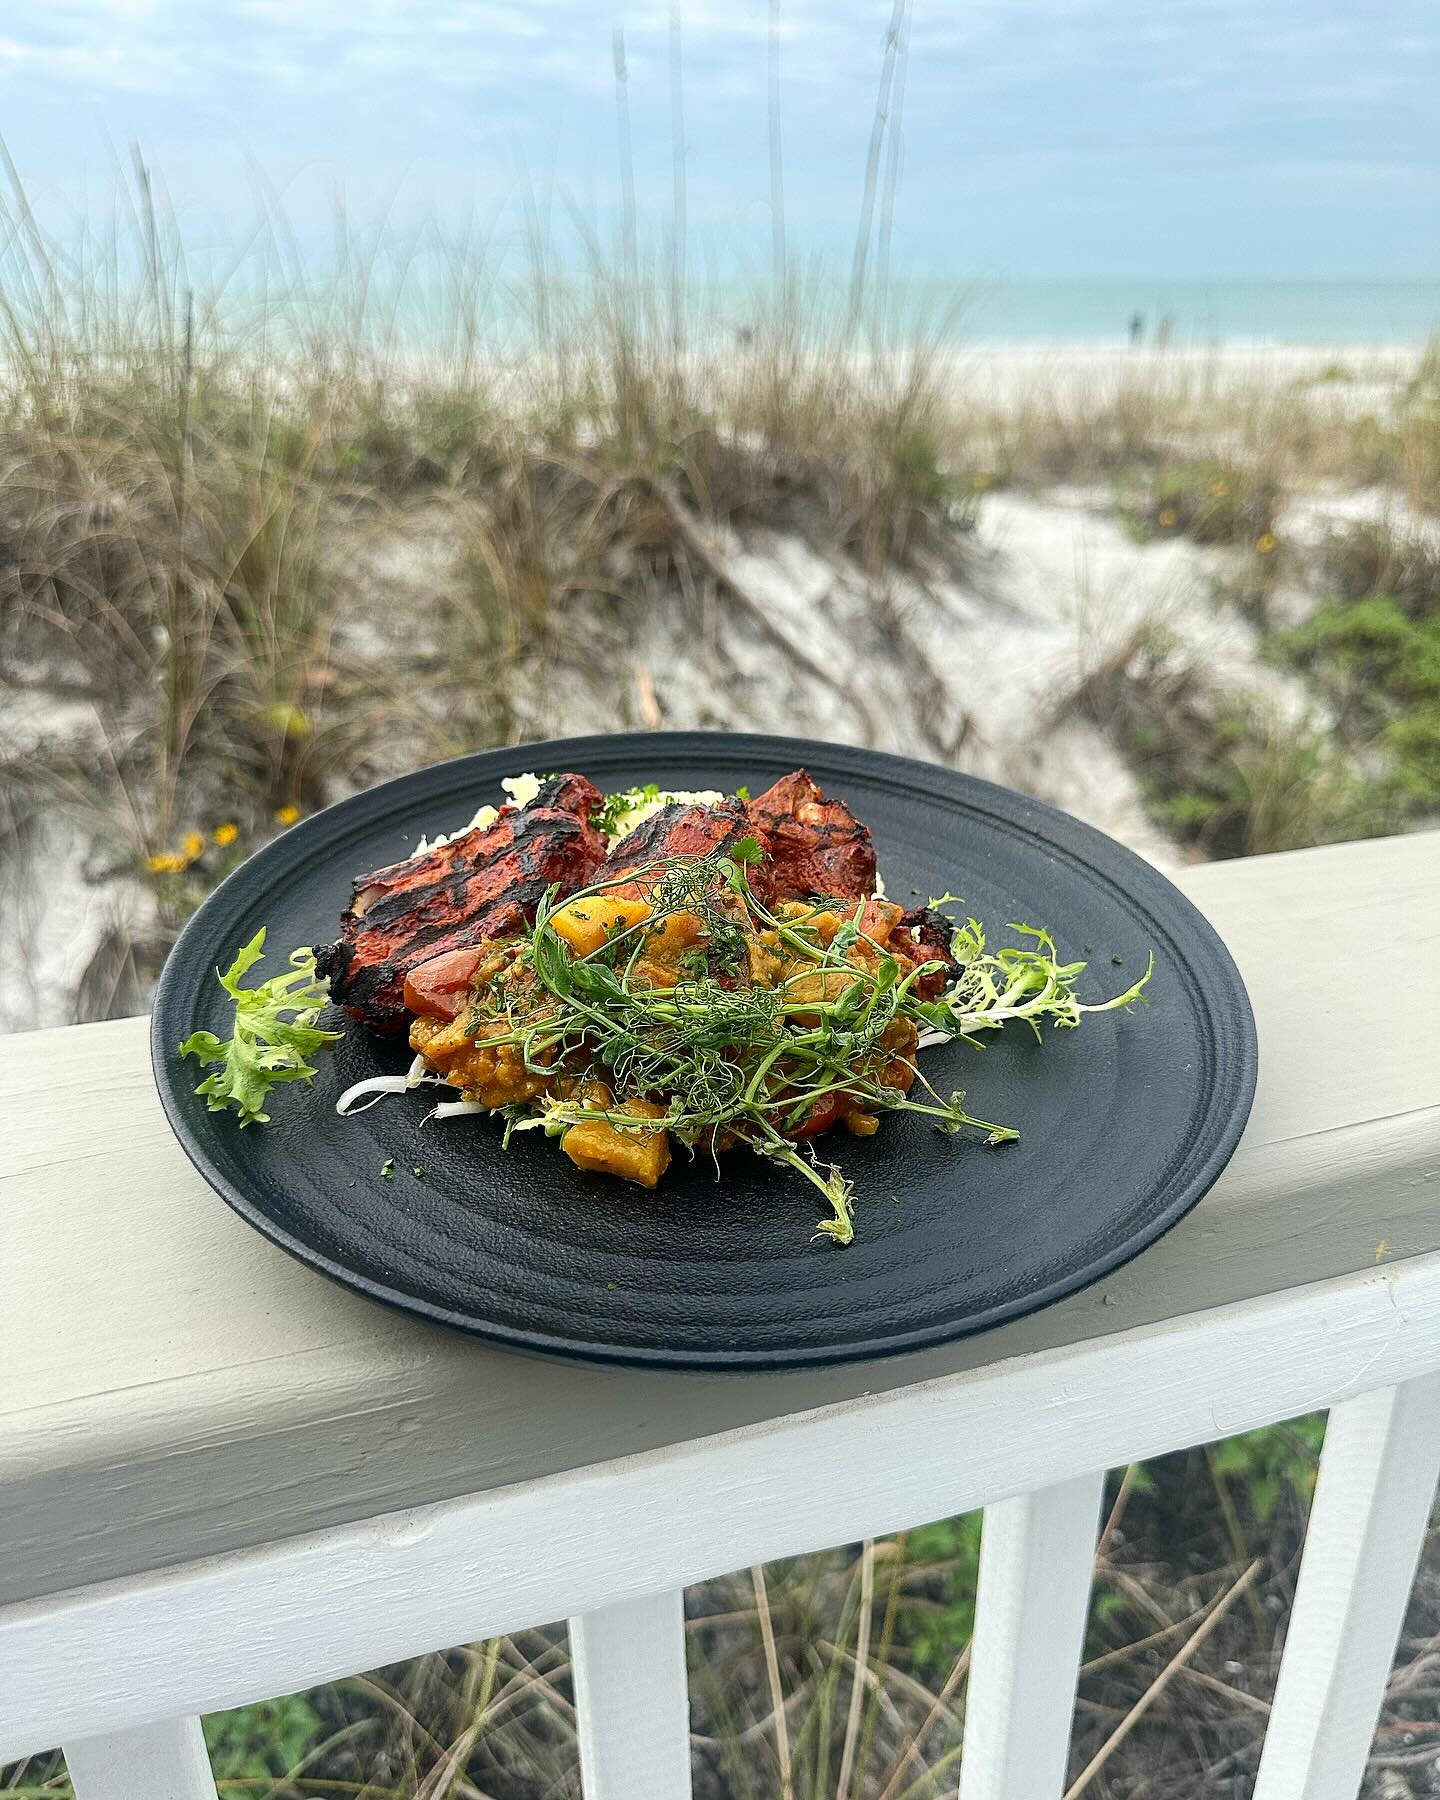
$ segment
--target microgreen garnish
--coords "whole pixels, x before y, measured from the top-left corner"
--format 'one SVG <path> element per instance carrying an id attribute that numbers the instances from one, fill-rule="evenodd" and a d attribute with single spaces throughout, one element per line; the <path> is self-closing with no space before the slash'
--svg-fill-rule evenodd
<path id="1" fill-rule="evenodd" d="M 772 910 L 756 894 L 747 872 L 764 854 L 751 837 L 701 859 L 667 859 L 565 898 L 550 889 L 514 953 L 515 981 L 499 980 L 475 997 L 472 1013 L 489 1049 L 516 1046 L 528 1071 L 547 1074 L 562 1066 L 576 1078 L 527 1107 L 506 1109 L 506 1135 L 537 1127 L 556 1137 L 582 1121 L 602 1119 L 620 1133 L 650 1135 L 662 1128 L 683 1145 L 711 1156 L 737 1143 L 805 1178 L 829 1209 L 817 1232 L 843 1245 L 853 1239 L 854 1188 L 838 1166 L 815 1159 L 806 1140 L 845 1113 L 909 1112 L 947 1133 L 975 1131 L 992 1146 L 1015 1140 L 1015 1129 L 973 1116 L 959 1091 L 941 1095 L 925 1080 L 913 1058 L 923 1043 L 960 1038 L 971 1042 L 1013 1020 L 1072 1028 L 1089 1012 L 1126 1007 L 1141 999 L 1150 971 L 1123 994 L 1099 1003 L 1081 1002 L 1074 987 L 1086 964 L 1061 962 L 1048 932 L 1019 922 L 1010 929 L 1027 942 L 990 952 L 982 925 L 971 917 L 955 928 L 953 953 L 960 966 L 939 998 L 924 998 L 918 984 L 946 968 L 937 960 L 915 964 L 866 934 L 864 903 L 851 900 Z M 633 895 L 639 885 L 647 896 L 649 916 L 613 932 L 589 954 L 577 955 L 554 923 L 557 911 L 622 887 Z M 671 920 L 684 913 L 695 943 L 675 957 L 671 981 L 657 981 L 644 958 Z M 625 1110 L 625 1098 L 653 1099 L 666 1107 L 661 1120 Z M 754 979 L 750 960 L 758 955 L 774 961 L 769 980 Z M 599 1105 L 592 1095 L 601 1086 L 617 1100 Z"/>

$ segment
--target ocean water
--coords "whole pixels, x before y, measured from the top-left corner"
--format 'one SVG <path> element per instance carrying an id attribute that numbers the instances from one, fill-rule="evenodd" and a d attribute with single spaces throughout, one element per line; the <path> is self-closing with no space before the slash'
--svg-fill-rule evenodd
<path id="1" fill-rule="evenodd" d="M 852 324 L 849 268 L 842 263 L 810 263 L 779 299 L 766 272 L 692 279 L 677 296 L 662 261 L 625 280 L 613 266 L 584 268 L 558 256 L 539 281 L 524 255 L 500 256 L 482 272 L 438 237 L 432 242 L 379 247 L 374 256 L 335 264 L 319 249 L 293 272 L 277 268 L 271 251 L 223 263 L 211 249 L 186 258 L 202 316 L 209 310 L 253 336 L 335 338 L 349 333 L 426 352 L 452 349 L 466 339 L 496 348 L 533 346 L 538 337 L 593 330 L 596 317 L 621 312 L 635 329 L 666 340 L 674 329 L 677 297 L 687 342 L 724 344 L 756 332 L 778 307 L 821 342 L 832 336 L 858 346 L 926 341 L 964 346 L 1125 345 L 1137 319 L 1140 344 L 1205 349 L 1216 346 L 1419 347 L 1440 336 L 1440 277 L 1381 280 L 1326 278 L 1277 280 L 1134 277 L 1043 278 L 979 275 L 871 277 Z M 144 293 L 145 271 L 126 262 L 111 285 Z"/>
<path id="2" fill-rule="evenodd" d="M 1421 344 L 1440 331 L 1440 280 L 1209 280 L 1106 277 L 1086 279 L 987 279 L 966 283 L 918 282 L 906 284 L 919 316 L 932 309 L 947 311 L 946 335 L 977 342 L 1035 342 L 1125 343 L 1133 315 L 1140 315 L 1143 342 L 1154 343 L 1158 330 L 1167 329 L 1170 344 L 1207 347 L 1215 344 L 1340 345 Z M 945 295 L 958 295 L 953 311 L 946 306 Z"/>
<path id="3" fill-rule="evenodd" d="M 1132 321 L 1138 321 L 1138 343 L 1196 350 L 1227 346 L 1286 347 L 1420 347 L 1440 335 L 1440 279 L 1372 280 L 1346 279 L 1266 280 L 1099 277 L 1043 278 L 895 277 L 882 286 L 872 281 L 860 307 L 856 343 L 929 341 L 964 346 L 1122 346 L 1131 342 Z M 774 304 L 774 289 L 765 283 L 722 279 L 689 288 L 686 311 L 692 336 L 722 340 L 757 328 Z M 820 338 L 846 327 L 849 308 L 848 270 L 813 271 L 797 288 L 798 311 Z M 637 312 L 665 329 L 665 291 L 642 284 Z M 568 300 L 582 304 L 588 286 L 583 279 L 562 284 Z M 624 293 L 623 285 L 611 283 L 611 297 Z"/>
<path id="4" fill-rule="evenodd" d="M 882 286 L 872 281 L 860 308 L 856 341 L 926 341 L 979 346 L 1085 345 L 1098 348 L 1129 344 L 1136 319 L 1140 344 L 1205 349 L 1217 346 L 1419 347 L 1440 336 L 1440 279 L 1370 280 L 1348 279 L 1266 280 L 1103 277 L 1085 278 L 956 277 L 895 277 Z M 692 333 L 722 339 L 757 327 L 774 303 L 774 288 L 765 283 L 724 279 L 694 285 L 688 290 L 686 311 Z M 849 306 L 848 270 L 813 271 L 797 288 L 797 308 L 819 336 L 845 327 Z M 667 317 L 665 288 L 640 284 L 637 312 L 663 327 Z M 584 304 L 585 279 L 560 284 L 570 302 Z M 612 299 L 625 290 L 611 281 Z"/>

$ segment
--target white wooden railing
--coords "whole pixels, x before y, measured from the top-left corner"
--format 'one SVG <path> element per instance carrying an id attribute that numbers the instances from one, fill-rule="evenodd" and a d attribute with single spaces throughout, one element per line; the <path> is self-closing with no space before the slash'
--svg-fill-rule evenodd
<path id="1" fill-rule="evenodd" d="M 569 1617 L 586 1800 L 678 1800 L 690 1790 L 681 1592 L 686 1584 L 771 1559 L 987 1507 L 960 1780 L 962 1800 L 1053 1800 L 1062 1795 L 1104 1469 L 1328 1406 L 1332 1417 L 1256 1792 L 1264 1800 L 1351 1800 L 1360 1783 L 1440 1466 L 1440 833 L 1195 869 L 1184 884 L 1228 940 L 1252 989 L 1261 1038 L 1261 1087 L 1246 1139 L 1215 1193 L 1163 1242 L 1094 1290 L 989 1336 L 884 1364 L 777 1376 L 684 1376 L 573 1367 L 511 1356 L 392 1316 L 330 1286 L 274 1251 L 206 1192 L 169 1138 L 151 1087 L 141 1020 L 0 1042 L 0 1763 L 63 1743 L 79 1800 L 214 1800 L 198 1716 L 452 1644 Z"/>

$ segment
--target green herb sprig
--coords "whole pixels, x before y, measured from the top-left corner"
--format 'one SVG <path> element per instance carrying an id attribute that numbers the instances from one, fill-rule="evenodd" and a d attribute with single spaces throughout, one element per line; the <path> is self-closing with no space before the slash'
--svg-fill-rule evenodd
<path id="1" fill-rule="evenodd" d="M 624 816 L 639 806 L 658 801 L 663 790 L 654 782 L 613 792 L 604 797 L 602 805 L 591 815 L 591 823 L 606 835 L 613 833 Z"/>
<path id="2" fill-rule="evenodd" d="M 269 1122 L 265 1107 L 270 1089 L 278 1083 L 311 1080 L 318 1071 L 308 1059 L 321 1047 L 339 1040 L 344 1033 L 319 1027 L 315 1022 L 329 998 L 327 984 L 317 976 L 313 950 L 304 947 L 291 953 L 289 973 L 251 987 L 241 986 L 242 977 L 263 958 L 266 931 L 263 926 L 217 978 L 235 1005 L 233 1037 L 223 1041 L 211 1031 L 196 1031 L 178 1047 L 182 1056 L 194 1056 L 204 1065 L 221 1065 L 194 1090 L 205 1097 L 210 1111 L 236 1110 L 240 1125 Z"/>
<path id="3" fill-rule="evenodd" d="M 821 1163 L 795 1140 L 808 1124 L 822 1123 L 839 1096 L 869 1112 L 910 1112 L 927 1118 L 941 1131 L 977 1130 L 993 1145 L 1016 1139 L 1016 1130 L 972 1116 L 960 1090 L 944 1096 L 904 1057 L 915 1080 L 909 1093 L 885 1081 L 900 1039 L 948 1039 L 979 1043 L 977 1034 L 1019 1019 L 1039 1033 L 1042 1021 L 1073 1028 L 1087 1012 L 1125 1008 L 1142 999 L 1151 969 L 1124 993 L 1101 1003 L 1083 1003 L 1074 990 L 1084 962 L 1061 963 L 1049 933 L 1024 925 L 1011 928 L 1034 942 L 989 953 L 979 921 L 970 918 L 954 935 L 959 974 L 939 1000 L 921 999 L 916 984 L 941 963 L 906 964 L 862 930 L 864 903 L 830 902 L 847 920 L 827 944 L 812 920 L 780 917 L 758 899 L 745 872 L 762 854 L 748 838 L 704 859 L 669 859 L 566 898 L 548 891 L 516 959 L 538 989 L 531 1004 L 516 1008 L 499 988 L 478 997 L 475 1023 L 491 1046 L 518 1045 L 528 1069 L 542 1073 L 582 1062 L 618 1096 L 660 1097 L 668 1107 L 660 1122 L 585 1101 L 583 1083 L 575 1099 L 544 1096 L 526 1117 L 507 1112 L 507 1133 L 539 1127 L 556 1136 L 581 1120 L 602 1118 L 619 1131 L 645 1134 L 663 1128 L 691 1148 L 737 1142 L 805 1177 L 831 1209 L 818 1231 L 842 1245 L 853 1239 L 854 1189 L 837 1165 Z M 552 922 L 558 909 L 639 880 L 648 890 L 652 913 L 585 956 L 577 956 Z M 677 986 L 651 986 L 639 969 L 648 939 L 679 911 L 698 915 L 704 956 L 682 956 Z M 773 987 L 752 984 L 745 975 L 745 953 L 760 933 L 772 934 L 785 959 L 800 967 Z M 872 952 L 862 964 L 848 955 L 864 939 Z"/>

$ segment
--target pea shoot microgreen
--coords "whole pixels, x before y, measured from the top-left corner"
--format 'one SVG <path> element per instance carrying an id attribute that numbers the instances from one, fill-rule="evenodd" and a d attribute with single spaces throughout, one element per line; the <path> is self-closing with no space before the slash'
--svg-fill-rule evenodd
<path id="1" fill-rule="evenodd" d="M 530 983 L 522 1005 L 505 981 L 478 998 L 473 1021 L 491 1048 L 515 1045 L 529 1071 L 585 1070 L 571 1097 L 545 1094 L 530 1108 L 509 1110 L 505 1134 L 538 1127 L 555 1136 L 586 1119 L 602 1118 L 620 1132 L 652 1133 L 657 1122 L 590 1099 L 586 1087 L 597 1080 L 616 1096 L 652 1096 L 666 1103 L 663 1125 L 680 1144 L 711 1155 L 739 1144 L 800 1175 L 820 1192 L 829 1210 L 818 1231 L 842 1245 L 853 1238 L 854 1186 L 836 1164 L 820 1162 L 803 1139 L 836 1115 L 838 1100 L 869 1113 L 908 1112 L 924 1118 L 945 1134 L 974 1130 L 992 1145 L 1015 1141 L 1017 1130 L 972 1115 L 960 1090 L 942 1094 L 928 1082 L 913 1058 L 921 1044 L 960 1038 L 970 1043 L 1012 1021 L 1073 1029 L 1088 1012 L 1125 1008 L 1143 998 L 1150 971 L 1123 993 L 1100 1003 L 1082 1003 L 1074 987 L 1086 964 L 1061 962 L 1049 932 L 1017 922 L 1011 929 L 1028 942 L 989 952 L 983 927 L 970 917 L 954 933 L 958 972 L 939 999 L 923 999 L 918 984 L 945 965 L 903 961 L 865 933 L 863 902 L 821 902 L 801 915 L 762 903 L 747 875 L 763 853 L 749 837 L 705 858 L 666 860 L 567 897 L 549 891 L 516 952 L 516 967 Z M 584 955 L 575 954 L 553 922 L 558 909 L 638 881 L 647 889 L 650 914 Z M 681 913 L 694 915 L 696 944 L 678 957 L 674 986 L 655 983 L 645 965 L 646 947 Z M 773 954 L 779 972 L 772 985 L 747 978 L 752 945 Z M 844 922 L 827 936 L 817 921 L 838 911 Z"/>

